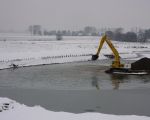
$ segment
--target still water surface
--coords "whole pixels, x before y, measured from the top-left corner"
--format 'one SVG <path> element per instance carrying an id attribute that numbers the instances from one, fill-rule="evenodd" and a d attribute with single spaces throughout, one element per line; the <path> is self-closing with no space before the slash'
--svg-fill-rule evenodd
<path id="1" fill-rule="evenodd" d="M 38 105 L 42 106 L 47 109 L 54 111 L 61 111 L 77 113 L 90 112 L 97 112 L 113 114 L 128 114 L 145 115 L 150 116 L 150 75 L 139 76 L 133 75 L 111 75 L 104 72 L 108 67 L 101 66 L 97 63 L 89 62 L 79 63 L 59 64 L 53 65 L 41 66 L 21 68 L 13 70 L 12 69 L 2 70 L 0 72 L 0 97 L 8 97 L 17 101 L 24 104 L 31 106 Z"/>

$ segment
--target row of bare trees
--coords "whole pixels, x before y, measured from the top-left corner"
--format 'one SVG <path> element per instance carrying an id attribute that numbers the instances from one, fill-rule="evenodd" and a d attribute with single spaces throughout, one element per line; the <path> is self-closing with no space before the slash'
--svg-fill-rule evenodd
<path id="1" fill-rule="evenodd" d="M 106 31 L 106 33 L 111 39 L 119 41 L 130 42 L 147 42 L 150 38 L 150 29 L 142 30 L 137 31 L 139 32 L 129 32 L 123 33 L 121 28 L 116 29 L 118 30 L 112 31 Z"/>

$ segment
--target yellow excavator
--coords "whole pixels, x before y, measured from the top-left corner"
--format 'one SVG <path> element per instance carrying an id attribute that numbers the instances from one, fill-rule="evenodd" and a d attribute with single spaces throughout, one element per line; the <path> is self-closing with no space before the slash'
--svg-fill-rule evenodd
<path id="1" fill-rule="evenodd" d="M 92 60 L 97 60 L 99 56 L 99 54 L 101 50 L 104 43 L 105 42 L 106 42 L 112 51 L 114 56 L 114 61 L 112 61 L 112 64 L 110 69 L 105 71 L 106 73 L 110 73 L 125 74 L 130 74 L 134 75 L 138 74 L 141 75 L 148 74 L 148 72 L 143 69 L 140 69 L 142 70 L 132 68 L 132 66 L 131 64 L 131 68 L 127 68 L 123 67 L 126 66 L 120 62 L 120 58 L 119 54 L 117 50 L 114 46 L 111 41 L 107 36 L 108 35 L 104 35 L 104 37 L 103 35 L 100 41 L 98 49 L 95 55 L 92 55 Z M 150 73 L 150 70 L 149 71 Z"/>
<path id="2" fill-rule="evenodd" d="M 124 63 L 123 65 L 120 61 L 120 57 L 119 54 L 117 50 L 114 46 L 111 41 L 107 36 L 108 35 L 105 35 L 101 38 L 98 49 L 95 55 L 92 55 L 92 59 L 93 61 L 98 59 L 99 55 L 100 52 L 103 46 L 104 42 L 106 42 L 112 51 L 114 56 L 114 61 L 112 61 L 112 64 L 110 69 L 105 72 L 110 73 L 111 73 L 115 71 L 119 71 L 128 72 L 128 69 L 124 68 Z"/>
<path id="3" fill-rule="evenodd" d="M 108 35 L 105 35 L 101 38 L 98 49 L 95 55 L 92 55 L 92 60 L 97 60 L 99 56 L 99 54 L 101 50 L 104 43 L 105 42 L 106 42 L 112 51 L 114 55 L 114 61 L 112 63 L 111 67 L 114 68 L 123 68 L 124 66 L 124 64 L 121 64 L 120 59 L 119 53 L 118 52 L 114 46 L 111 41 L 107 36 Z"/>

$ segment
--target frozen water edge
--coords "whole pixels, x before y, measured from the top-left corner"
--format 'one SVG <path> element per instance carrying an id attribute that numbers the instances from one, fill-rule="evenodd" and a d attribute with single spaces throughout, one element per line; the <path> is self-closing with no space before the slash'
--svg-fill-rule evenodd
<path id="1" fill-rule="evenodd" d="M 89 55 L 66 55 L 64 56 L 51 56 L 53 57 L 48 56 L 35 59 L 36 58 L 31 58 L 19 60 L 13 60 L 1 62 L 0 63 L 1 64 L 0 69 L 12 68 L 14 64 L 15 65 L 18 65 L 15 67 L 22 67 L 31 66 L 42 65 L 57 64 L 65 63 L 76 62 L 89 61 L 91 56 Z"/>
<path id="2" fill-rule="evenodd" d="M 63 112 L 57 112 L 49 111 L 39 106 L 29 107 L 25 105 L 18 103 L 17 102 L 7 98 L 1 98 L 0 96 L 0 119 L 3 120 L 11 120 L 9 119 L 16 120 L 28 120 L 26 119 L 33 120 L 43 120 L 41 119 L 47 120 L 51 119 L 52 120 L 150 120 L 150 117 L 145 116 L 127 115 L 114 115 L 98 113 L 86 113 L 78 114 Z"/>

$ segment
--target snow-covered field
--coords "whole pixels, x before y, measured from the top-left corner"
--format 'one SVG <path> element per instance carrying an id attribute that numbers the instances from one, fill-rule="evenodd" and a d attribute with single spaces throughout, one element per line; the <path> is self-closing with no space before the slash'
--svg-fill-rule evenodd
<path id="1" fill-rule="evenodd" d="M 119 115 L 121 116 L 114 115 L 110 115 L 99 113 L 87 113 L 77 114 L 62 112 L 57 112 L 49 111 L 39 106 L 29 107 L 25 105 L 21 104 L 9 99 L 5 98 L 0 98 L 0 120 L 150 120 L 150 117 L 143 116 L 129 115 Z"/>
<path id="2" fill-rule="evenodd" d="M 44 64 L 65 63 L 69 62 L 82 61 L 87 61 L 91 59 L 91 55 L 96 53 L 97 48 L 99 43 L 99 37 L 86 36 L 84 37 L 64 37 L 63 40 L 59 41 L 56 40 L 55 36 L 50 37 L 44 36 L 43 37 L 39 36 L 2 36 L 1 34 L 0 41 L 0 69 L 2 69 L 12 67 L 12 64 L 15 64 L 19 66 L 41 65 Z M 138 43 L 132 43 L 118 42 L 114 41 L 113 43 L 119 52 L 122 59 L 128 60 L 132 60 L 139 59 L 143 57 L 150 57 L 150 43 L 142 43 L 144 44 Z M 102 49 L 99 59 L 109 59 L 103 55 L 108 54 L 112 54 L 112 53 L 109 47 L 105 44 L 103 48 Z"/>
<path id="3" fill-rule="evenodd" d="M 63 40 L 59 41 L 56 40 L 55 37 L 23 36 L 12 36 L 0 35 L 0 69 L 9 68 L 14 64 L 20 66 L 40 65 L 44 64 L 65 63 L 69 62 L 86 61 L 90 60 L 92 54 L 95 54 L 99 43 L 99 37 L 64 37 Z M 61 112 L 54 112 L 46 110 L 39 106 L 31 107 L 25 106 L 27 105 L 22 105 L 12 100 L 5 98 L 0 98 L 0 120 L 11 120 L 9 119 L 16 120 L 57 120 L 150 120 L 150 117 L 130 115 L 126 116 L 109 115 L 98 113 L 91 113 L 77 114 Z M 128 43 L 112 41 L 119 52 L 122 59 L 129 60 L 135 60 L 139 59 L 143 57 L 150 57 L 150 43 Z M 102 50 L 100 56 L 98 60 L 109 59 L 103 55 L 107 54 L 112 54 L 111 50 L 110 50 L 106 44 L 105 45 Z"/>

